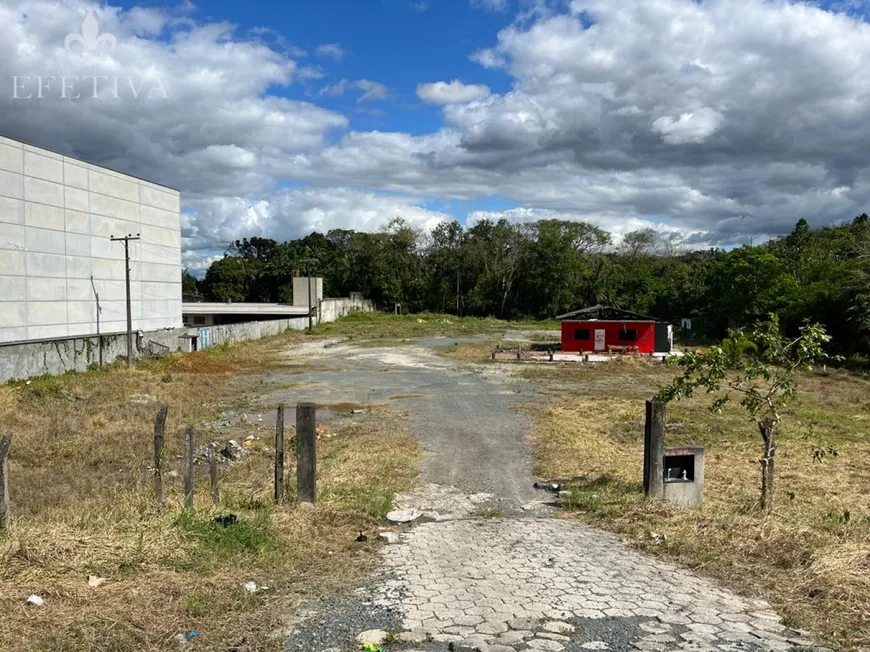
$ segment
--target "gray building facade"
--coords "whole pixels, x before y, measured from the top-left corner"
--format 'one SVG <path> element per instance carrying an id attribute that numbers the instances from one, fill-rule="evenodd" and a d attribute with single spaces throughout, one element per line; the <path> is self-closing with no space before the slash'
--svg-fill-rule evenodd
<path id="1" fill-rule="evenodd" d="M 130 243 L 132 313 L 134 330 L 150 331 L 182 327 L 180 201 L 179 191 L 0 136 L 0 344 L 124 332 L 126 328 L 125 260 L 123 243 L 110 241 L 111 236 L 139 235 L 141 239 Z"/>

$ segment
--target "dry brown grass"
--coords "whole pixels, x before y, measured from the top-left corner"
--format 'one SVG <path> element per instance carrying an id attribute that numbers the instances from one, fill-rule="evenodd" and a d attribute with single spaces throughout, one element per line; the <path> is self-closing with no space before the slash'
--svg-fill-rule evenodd
<path id="1" fill-rule="evenodd" d="M 581 518 L 623 533 L 639 547 L 672 558 L 750 594 L 768 596 L 792 624 L 814 630 L 838 650 L 870 646 L 870 414 L 870 382 L 842 373 L 806 375 L 800 379 L 800 398 L 782 431 L 777 460 L 776 510 L 770 517 L 758 512 L 760 436 L 735 405 L 721 415 L 712 414 L 704 397 L 669 405 L 668 444 L 699 443 L 707 447 L 705 506 L 694 511 L 643 501 L 641 484 L 644 400 L 675 372 L 672 368 L 647 362 L 626 360 L 615 364 L 532 367 L 523 373 L 542 382 L 551 399 L 538 409 L 537 472 L 544 477 L 571 479 L 575 488 L 569 504 Z M 813 450 L 832 445 L 838 455 L 814 462 Z M 648 535 L 653 531 L 667 535 L 665 544 L 654 544 Z"/>
<path id="2" fill-rule="evenodd" d="M 9 533 L 0 540 L 0 650 L 177 650 L 176 634 L 197 631 L 190 649 L 223 649 L 234 644 L 242 650 L 281 649 L 282 618 L 303 596 L 337 587 L 375 564 L 376 536 L 363 546 L 354 540 L 359 530 L 372 530 L 396 492 L 410 488 L 417 473 L 419 450 L 393 417 L 376 409 L 326 423 L 331 435 L 318 442 L 318 509 L 275 508 L 271 503 L 271 453 L 266 432 L 246 460 L 223 471 L 221 505 L 211 505 L 206 474 L 200 470 L 195 515 L 182 515 L 180 478 L 168 479 L 166 507 L 161 515 L 153 503 L 148 468 L 153 453 L 152 428 L 158 403 L 171 404 L 167 436 L 169 468 L 178 468 L 183 426 L 213 421 L 224 409 L 246 405 L 236 387 L 258 388 L 265 382 L 257 370 L 282 364 L 277 352 L 305 335 L 290 334 L 218 350 L 144 363 L 132 371 L 121 369 L 64 376 L 0 387 L 0 423 L 15 434 L 10 460 L 12 519 Z M 243 438 L 253 426 L 223 429 L 217 436 L 198 426 L 199 440 Z M 237 513 L 240 525 L 224 529 L 213 525 L 210 518 L 219 513 Z M 250 596 L 241 586 L 248 579 L 271 588 Z M 30 592 L 46 598 L 43 608 L 24 604 Z M 87 587 L 89 574 L 108 579 L 100 588 Z M 291 457 L 288 484 L 295 487 Z"/>

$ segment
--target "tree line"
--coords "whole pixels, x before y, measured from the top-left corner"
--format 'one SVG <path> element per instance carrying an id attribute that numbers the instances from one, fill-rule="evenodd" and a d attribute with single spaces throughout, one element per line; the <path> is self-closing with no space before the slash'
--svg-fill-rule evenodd
<path id="1" fill-rule="evenodd" d="M 711 336 L 722 336 L 728 328 L 744 327 L 772 313 L 778 314 L 785 330 L 795 331 L 807 320 L 823 324 L 841 353 L 870 352 L 870 218 L 864 213 L 845 225 L 812 229 L 802 218 L 791 233 L 757 246 L 747 245 L 727 251 L 720 249 L 688 250 L 677 236 L 646 229 L 627 233 L 617 245 L 607 231 L 583 222 L 548 220 L 519 224 L 483 220 L 468 228 L 457 222 L 441 223 L 431 232 L 418 231 L 397 217 L 375 234 L 339 229 L 282 243 L 258 237 L 233 242 L 223 258 L 211 264 L 201 282 L 185 272 L 184 289 L 187 301 L 194 294 L 211 301 L 256 302 L 292 302 L 292 276 L 295 272 L 323 276 L 326 296 L 344 296 L 358 291 L 384 309 L 411 312 L 431 311 L 473 316 L 547 318 L 593 304 L 611 305 L 679 324 L 682 317 L 691 317 Z"/>

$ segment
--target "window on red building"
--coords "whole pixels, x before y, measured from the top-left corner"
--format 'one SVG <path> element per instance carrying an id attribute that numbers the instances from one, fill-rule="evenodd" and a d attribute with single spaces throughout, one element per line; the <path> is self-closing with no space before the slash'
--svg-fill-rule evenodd
<path id="1" fill-rule="evenodd" d="M 586 341 L 590 340 L 590 329 L 574 329 L 574 341 Z"/>
<path id="2" fill-rule="evenodd" d="M 634 329 L 622 329 L 619 333 L 619 341 L 629 341 L 633 342 L 637 340 L 637 331 Z"/>

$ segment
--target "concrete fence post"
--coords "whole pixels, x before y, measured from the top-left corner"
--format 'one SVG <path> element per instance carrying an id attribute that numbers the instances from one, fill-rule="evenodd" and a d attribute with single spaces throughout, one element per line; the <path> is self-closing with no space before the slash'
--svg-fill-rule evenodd
<path id="1" fill-rule="evenodd" d="M 644 441 L 644 491 L 647 496 L 653 498 L 663 498 L 664 478 L 663 460 L 666 417 L 665 404 L 659 401 L 646 400 L 646 411 Z"/>
<path id="2" fill-rule="evenodd" d="M 297 501 L 314 504 L 316 500 L 316 405 L 312 403 L 299 403 L 296 410 L 297 422 L 296 436 L 297 442 Z"/>

